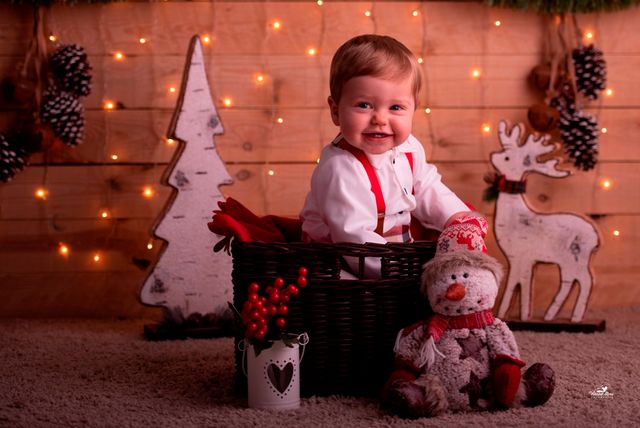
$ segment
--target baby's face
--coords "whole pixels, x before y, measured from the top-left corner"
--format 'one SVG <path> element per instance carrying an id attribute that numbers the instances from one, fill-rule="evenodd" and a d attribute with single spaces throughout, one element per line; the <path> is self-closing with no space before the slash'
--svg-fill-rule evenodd
<path id="1" fill-rule="evenodd" d="M 406 141 L 411 131 L 413 115 L 415 108 L 411 78 L 395 81 L 369 76 L 358 76 L 349 80 L 344 84 L 340 102 L 336 103 L 329 97 L 329 103 L 334 124 L 338 125 L 343 136 L 352 145 L 368 153 L 375 154 L 381 154 Z"/>

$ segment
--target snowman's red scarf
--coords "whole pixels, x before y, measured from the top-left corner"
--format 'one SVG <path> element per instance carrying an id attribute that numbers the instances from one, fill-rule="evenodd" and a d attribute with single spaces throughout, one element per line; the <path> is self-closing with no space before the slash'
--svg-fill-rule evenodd
<path id="1" fill-rule="evenodd" d="M 447 316 L 439 314 L 436 314 L 428 321 L 427 328 L 428 335 L 433 338 L 434 342 L 438 342 L 443 333 L 448 329 L 463 329 L 461 328 L 475 329 L 482 328 L 493 324 L 495 318 L 490 310 L 484 310 L 484 311 L 458 316 Z"/>

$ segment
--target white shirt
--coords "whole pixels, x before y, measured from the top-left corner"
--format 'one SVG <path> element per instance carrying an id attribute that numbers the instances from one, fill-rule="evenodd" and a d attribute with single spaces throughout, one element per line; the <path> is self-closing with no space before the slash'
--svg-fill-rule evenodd
<path id="1" fill-rule="evenodd" d="M 311 240 L 320 242 L 385 243 L 385 239 L 375 232 L 377 221 L 377 209 L 370 181 L 361 162 L 349 152 L 330 143 L 322 151 L 320 160 L 311 177 L 311 188 L 300 215 L 303 233 Z M 386 210 L 383 231 L 387 231 L 398 225 L 409 225 L 412 215 L 418 219 L 427 227 L 442 230 L 447 220 L 455 213 L 470 210 L 452 191 L 443 184 L 435 166 L 426 163 L 424 149 L 419 141 L 410 134 L 407 141 L 384 153 L 376 155 L 366 154 L 378 177 L 386 206 Z M 413 174 L 405 153 L 413 153 Z"/>

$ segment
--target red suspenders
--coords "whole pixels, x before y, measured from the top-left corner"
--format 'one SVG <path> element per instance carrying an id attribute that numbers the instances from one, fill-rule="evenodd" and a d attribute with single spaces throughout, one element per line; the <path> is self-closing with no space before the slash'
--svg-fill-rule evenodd
<path id="1" fill-rule="evenodd" d="M 348 143 L 343 138 L 336 144 L 339 147 L 350 152 L 363 166 L 369 179 L 371 186 L 371 190 L 374 194 L 376 203 L 377 213 L 377 224 L 375 230 L 375 232 L 381 236 L 383 235 L 383 226 L 386 207 L 379 180 L 372 165 L 364 152 L 360 149 L 355 147 Z M 412 172 L 413 172 L 413 154 L 405 152 L 408 161 Z"/>

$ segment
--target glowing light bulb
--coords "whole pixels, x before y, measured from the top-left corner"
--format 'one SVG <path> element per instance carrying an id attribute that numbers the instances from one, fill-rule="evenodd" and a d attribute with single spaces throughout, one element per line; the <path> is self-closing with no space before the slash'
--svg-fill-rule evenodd
<path id="1" fill-rule="evenodd" d="M 430 114 L 432 112 L 431 108 L 427 107 L 428 108 L 424 108 L 426 109 L 424 110 L 426 114 Z"/>
<path id="2" fill-rule="evenodd" d="M 276 20 L 275 19 L 272 24 L 273 29 L 277 31 L 281 29 L 282 27 L 282 23 L 280 21 Z"/>
<path id="3" fill-rule="evenodd" d="M 119 156 L 116 154 L 112 154 L 111 157 L 111 159 L 115 161 L 116 160 L 118 160 Z"/>
<path id="4" fill-rule="evenodd" d="M 37 188 L 34 193 L 34 194 L 37 199 L 46 200 L 48 195 L 48 191 L 44 188 Z"/>
<path id="5" fill-rule="evenodd" d="M 211 41 L 211 39 L 209 35 L 204 35 L 202 39 L 204 44 L 209 44 Z"/>
<path id="6" fill-rule="evenodd" d="M 609 88 L 608 87 L 605 91 L 605 94 L 610 97 L 611 95 L 612 97 L 614 93 L 613 89 Z"/>
<path id="7" fill-rule="evenodd" d="M 486 123 L 482 125 L 482 132 L 486 134 L 490 132 L 491 130 L 491 125 Z"/>
<path id="8" fill-rule="evenodd" d="M 364 12 L 364 14 L 366 17 L 370 17 L 371 15 L 371 11 L 367 10 Z"/>
<path id="9" fill-rule="evenodd" d="M 51 42 L 56 42 L 58 39 L 56 35 L 52 34 L 50 34 L 48 38 Z"/>
<path id="10" fill-rule="evenodd" d="M 592 40 L 594 37 L 594 33 L 591 31 L 587 31 L 584 35 L 584 37 L 588 40 Z"/>
<path id="11" fill-rule="evenodd" d="M 412 16 L 415 17 L 417 17 L 419 15 L 419 11 L 417 10 L 413 10 L 412 12 Z"/>
<path id="12" fill-rule="evenodd" d="M 322 6 L 324 4 L 323 0 L 317 0 L 317 2 L 316 2 L 318 6 Z"/>
<path id="13" fill-rule="evenodd" d="M 115 103 L 112 101 L 104 101 L 103 106 L 104 109 L 107 110 L 111 110 L 115 109 Z"/>
<path id="14" fill-rule="evenodd" d="M 501 22 L 500 20 L 496 20 L 494 23 L 494 24 L 496 27 L 500 27 L 501 26 Z"/>
<path id="15" fill-rule="evenodd" d="M 612 183 L 609 179 L 605 179 L 601 181 L 601 186 L 603 189 L 607 189 L 611 188 L 612 184 Z"/>
<path id="16" fill-rule="evenodd" d="M 115 52 L 113 56 L 116 60 L 120 61 L 124 60 L 125 56 L 122 52 L 118 51 L 119 52 Z"/>
<path id="17" fill-rule="evenodd" d="M 150 241 L 148 241 L 147 246 L 146 246 L 148 250 L 154 249 L 153 248 L 153 243 L 150 239 Z"/>
<path id="18" fill-rule="evenodd" d="M 422 57 L 418 57 L 417 60 L 417 61 L 419 64 L 423 64 L 424 63 L 424 59 Z"/>
<path id="19" fill-rule="evenodd" d="M 316 160 L 316 163 L 319 164 L 320 160 L 319 156 Z"/>
<path id="20" fill-rule="evenodd" d="M 167 138 L 166 141 L 168 145 L 173 145 L 175 142 L 175 140 L 171 138 Z"/>
<path id="21" fill-rule="evenodd" d="M 154 191 L 152 187 L 151 187 L 148 186 L 143 189 L 143 196 L 148 199 L 152 198 L 154 195 Z"/>
<path id="22" fill-rule="evenodd" d="M 315 48 L 311 47 L 309 49 L 308 47 L 307 54 L 310 56 L 315 56 L 317 52 Z"/>
<path id="23" fill-rule="evenodd" d="M 280 117 L 278 117 L 276 121 L 278 122 L 276 123 L 283 124 L 284 122 L 284 118 Z"/>
<path id="24" fill-rule="evenodd" d="M 258 83 L 263 83 L 265 79 L 265 76 L 263 74 L 259 74 L 255 76 L 257 77 L 255 78 Z"/>
<path id="25" fill-rule="evenodd" d="M 68 256 L 70 249 L 67 245 L 63 243 L 59 243 L 58 249 L 58 253 L 63 256 Z"/>
<path id="26" fill-rule="evenodd" d="M 147 43 L 147 39 L 143 37 L 140 37 L 139 39 L 139 43 L 142 44 L 143 44 Z"/>
<path id="27" fill-rule="evenodd" d="M 270 169 L 269 171 L 268 169 L 268 174 L 269 176 L 273 176 L 275 175 L 275 171 Z"/>
<path id="28" fill-rule="evenodd" d="M 102 210 L 100 213 L 100 217 L 104 219 L 108 218 L 110 215 L 108 211 L 106 210 Z"/>
<path id="29" fill-rule="evenodd" d="M 98 262 L 101 260 L 101 257 L 99 253 L 95 253 L 93 257 L 93 261 L 97 263 Z"/>
<path id="30" fill-rule="evenodd" d="M 169 92 L 171 93 L 175 93 L 176 92 L 176 88 L 172 86 L 172 87 L 169 88 Z"/>
<path id="31" fill-rule="evenodd" d="M 603 127 L 602 129 L 601 127 L 601 132 L 602 134 L 606 134 L 608 131 L 609 130 L 605 127 Z"/>
<path id="32" fill-rule="evenodd" d="M 473 68 L 475 69 L 472 69 L 471 74 L 472 78 L 477 79 L 479 79 L 481 75 L 481 70 L 477 68 Z"/>
<path id="33" fill-rule="evenodd" d="M 619 230 L 615 230 L 612 232 L 613 236 L 618 237 L 622 234 L 621 233 Z"/>
<path id="34" fill-rule="evenodd" d="M 229 97 L 227 97 L 223 99 L 223 103 L 225 107 L 231 107 L 233 103 L 232 99 Z"/>

